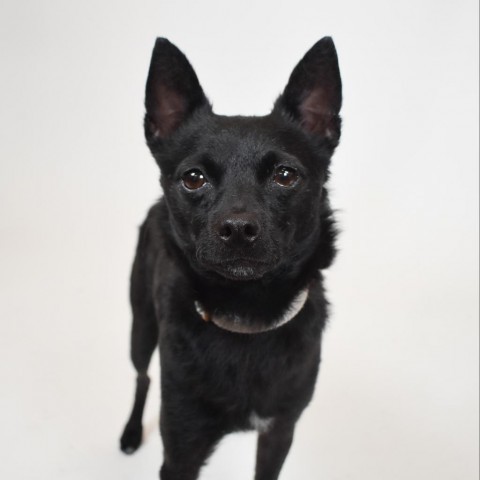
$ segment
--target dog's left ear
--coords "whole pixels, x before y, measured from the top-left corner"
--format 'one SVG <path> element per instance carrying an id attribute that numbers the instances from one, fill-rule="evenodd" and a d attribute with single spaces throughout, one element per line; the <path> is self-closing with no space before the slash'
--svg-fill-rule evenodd
<path id="1" fill-rule="evenodd" d="M 274 111 L 283 111 L 296 121 L 309 133 L 329 139 L 335 147 L 339 143 L 341 122 L 339 115 L 342 102 L 342 86 L 336 50 L 333 41 L 330 37 L 324 37 L 313 46 L 295 68 L 284 91 L 275 104 Z"/>

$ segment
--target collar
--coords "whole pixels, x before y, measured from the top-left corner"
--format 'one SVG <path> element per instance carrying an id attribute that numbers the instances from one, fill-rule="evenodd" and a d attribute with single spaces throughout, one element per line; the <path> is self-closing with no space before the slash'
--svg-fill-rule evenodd
<path id="1" fill-rule="evenodd" d="M 234 333 L 249 334 L 256 334 L 271 331 L 277 329 L 291 321 L 303 308 L 307 300 L 309 292 L 308 287 L 299 292 L 289 305 L 284 314 L 270 325 L 266 326 L 262 325 L 250 325 L 242 323 L 242 318 L 235 315 L 233 316 L 212 314 L 206 310 L 199 301 L 195 301 L 195 307 L 197 312 L 205 322 L 211 322 L 220 328 Z"/>

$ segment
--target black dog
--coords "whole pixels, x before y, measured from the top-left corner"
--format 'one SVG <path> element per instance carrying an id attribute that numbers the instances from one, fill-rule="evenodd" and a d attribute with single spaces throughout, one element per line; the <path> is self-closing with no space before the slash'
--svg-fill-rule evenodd
<path id="1" fill-rule="evenodd" d="M 326 188 L 330 159 L 340 138 L 341 81 L 335 47 L 330 37 L 320 40 L 295 67 L 284 93 L 278 98 L 271 113 L 263 117 L 228 117 L 215 115 L 187 58 L 166 39 L 158 39 L 154 48 L 146 89 L 145 135 L 149 147 L 160 168 L 164 197 L 151 209 L 141 229 L 131 280 L 131 301 L 133 309 L 132 360 L 138 374 L 134 408 L 121 439 L 121 449 L 129 454 L 138 448 L 142 434 L 142 417 L 149 381 L 147 370 L 155 346 L 160 346 L 162 398 L 160 424 L 165 459 L 159 476 L 163 480 L 194 480 L 218 441 L 232 431 L 255 429 L 259 431 L 255 480 L 276 480 L 292 442 L 296 422 L 311 399 L 319 367 L 321 338 L 328 311 L 320 271 L 330 265 L 334 256 L 335 229 Z"/>

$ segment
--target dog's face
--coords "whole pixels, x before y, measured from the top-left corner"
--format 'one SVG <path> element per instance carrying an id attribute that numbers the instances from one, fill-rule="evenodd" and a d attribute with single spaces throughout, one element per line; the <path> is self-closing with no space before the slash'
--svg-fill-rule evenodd
<path id="1" fill-rule="evenodd" d="M 171 228 L 174 240 L 187 257 L 192 267 L 202 274 L 229 281 L 246 281 L 266 279 L 281 273 L 285 275 L 293 268 L 308 260 L 320 241 L 322 211 L 326 208 L 323 187 L 328 175 L 329 162 L 340 136 L 341 83 L 335 49 L 332 40 L 326 37 L 316 44 L 306 55 L 295 69 L 283 94 L 279 97 L 271 114 L 263 117 L 225 117 L 214 114 L 188 61 L 178 49 L 166 40 L 158 39 L 154 49 L 146 91 L 145 131 L 148 144 L 162 171 L 162 185 L 169 212 Z"/>

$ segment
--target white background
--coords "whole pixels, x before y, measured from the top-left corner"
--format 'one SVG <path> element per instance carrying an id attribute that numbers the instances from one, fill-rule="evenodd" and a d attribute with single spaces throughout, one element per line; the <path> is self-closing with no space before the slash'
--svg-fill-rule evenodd
<path id="1" fill-rule="evenodd" d="M 127 288 L 137 229 L 149 205 L 159 196 L 158 171 L 144 144 L 142 126 L 144 85 L 155 36 L 167 36 L 187 54 L 218 113 L 264 114 L 269 110 L 297 61 L 323 35 L 332 34 L 337 46 L 344 84 L 343 141 L 334 158 L 331 188 L 341 227 L 340 254 L 327 279 L 333 314 L 324 342 L 324 359 L 316 396 L 299 425 L 296 440 L 281 480 L 478 480 L 478 4 L 475 0 L 333 1 L 129 1 L 3 0 L 0 6 L 0 360 L 0 477 L 4 479 L 123 480 L 155 479 L 161 460 L 161 444 L 156 429 L 159 395 L 156 377 L 147 403 L 145 444 L 134 457 L 123 457 L 116 445 L 132 401 L 134 376 L 127 354 L 130 322 Z M 255 439 L 252 433 L 228 437 L 203 472 L 202 480 L 243 480 L 252 478 Z M 158 376 L 157 357 L 151 375 Z"/>

